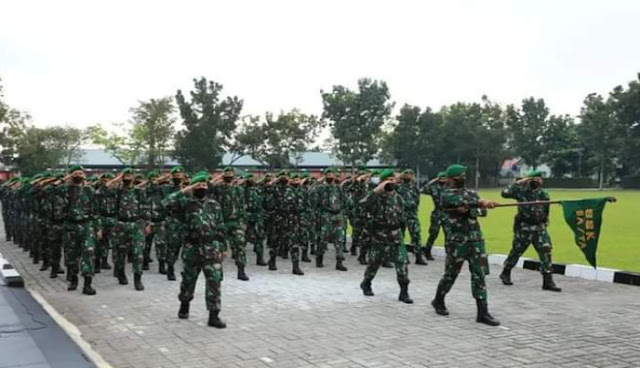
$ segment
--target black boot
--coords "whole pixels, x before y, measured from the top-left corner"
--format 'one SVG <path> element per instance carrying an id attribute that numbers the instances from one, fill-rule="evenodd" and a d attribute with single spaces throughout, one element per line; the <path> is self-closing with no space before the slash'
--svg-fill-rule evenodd
<path id="1" fill-rule="evenodd" d="M 134 286 L 135 290 L 139 291 L 143 291 L 144 289 L 144 287 L 141 280 L 142 274 L 140 273 L 135 273 L 134 276 Z"/>
<path id="2" fill-rule="evenodd" d="M 434 299 L 431 303 L 437 314 L 445 316 L 449 316 L 449 312 L 445 304 L 445 294 L 442 290 L 440 286 L 438 286 L 438 287 L 435 298 Z"/>
<path id="3" fill-rule="evenodd" d="M 309 263 L 311 262 L 311 260 L 308 256 L 308 250 L 309 249 L 305 248 L 302 250 L 302 254 L 301 258 L 302 262 Z"/>
<path id="4" fill-rule="evenodd" d="M 215 311 L 211 310 L 209 314 L 208 326 L 209 326 L 221 329 L 226 328 L 226 323 L 223 322 L 219 317 L 219 311 Z"/>
<path id="5" fill-rule="evenodd" d="M 415 256 L 416 254 L 416 259 L 415 264 L 418 265 L 427 265 L 428 263 L 424 260 L 423 255 L 422 249 L 418 248 L 416 250 Z"/>
<path id="6" fill-rule="evenodd" d="M 382 265 L 383 268 L 393 268 L 393 266 L 390 261 L 386 260 L 385 260 Z"/>
<path id="7" fill-rule="evenodd" d="M 407 245 L 407 247 L 406 248 L 408 253 L 414 253 L 415 251 L 415 249 L 413 245 Z"/>
<path id="8" fill-rule="evenodd" d="M 511 280 L 511 269 L 512 268 L 504 266 L 503 270 L 499 277 L 504 285 L 513 285 L 513 283 Z"/>
<path id="9" fill-rule="evenodd" d="M 262 250 L 261 252 L 256 252 L 256 265 L 261 266 L 266 266 L 267 264 L 264 259 L 264 258 Z"/>
<path id="10" fill-rule="evenodd" d="M 243 265 L 237 265 L 238 269 L 237 278 L 240 280 L 244 281 L 248 281 L 251 279 L 246 275 L 245 270 L 245 266 Z"/>
<path id="11" fill-rule="evenodd" d="M 316 256 L 316 266 L 317 268 L 321 268 L 324 267 L 323 262 L 323 254 L 317 253 Z"/>
<path id="12" fill-rule="evenodd" d="M 167 272 L 165 268 L 165 262 L 163 261 L 159 261 L 159 273 L 162 274 L 166 274 Z"/>
<path id="13" fill-rule="evenodd" d="M 39 251 L 34 251 L 33 254 L 33 264 L 38 264 L 40 260 L 40 255 Z"/>
<path id="14" fill-rule="evenodd" d="M 102 269 L 106 270 L 110 270 L 112 268 L 109 264 L 108 261 L 108 257 L 106 256 L 105 255 L 102 259 L 101 263 Z"/>
<path id="15" fill-rule="evenodd" d="M 298 261 L 293 261 L 293 268 L 292 273 L 295 275 L 304 275 L 304 272 L 300 269 Z"/>
<path id="16" fill-rule="evenodd" d="M 316 245 L 312 243 L 311 245 L 310 243 L 310 255 L 316 255 Z"/>
<path id="17" fill-rule="evenodd" d="M 409 304 L 413 304 L 413 300 L 411 299 L 409 295 L 408 290 L 409 281 L 405 281 L 403 282 L 399 282 L 400 288 L 401 289 L 398 300 L 404 303 Z"/>
<path id="18" fill-rule="evenodd" d="M 69 276 L 69 280 L 68 291 L 73 291 L 77 289 L 78 285 L 78 276 L 76 275 L 72 275 L 74 276 Z"/>
<path id="19" fill-rule="evenodd" d="M 178 318 L 183 319 L 187 319 L 189 316 L 189 311 L 190 303 L 188 302 L 181 302 L 181 303 L 178 314 Z"/>
<path id="20" fill-rule="evenodd" d="M 425 258 L 428 260 L 434 260 L 434 258 L 432 255 L 432 245 L 430 245 L 427 243 L 424 250 Z"/>
<path id="21" fill-rule="evenodd" d="M 357 249 L 356 245 L 352 242 L 350 249 L 350 252 L 351 256 L 356 256 L 357 254 Z"/>
<path id="22" fill-rule="evenodd" d="M 362 265 L 366 265 L 368 264 L 366 258 L 365 254 L 363 253 L 358 256 L 358 262 Z"/>
<path id="23" fill-rule="evenodd" d="M 169 264 L 167 268 L 167 279 L 170 281 L 175 281 L 176 279 L 175 273 L 174 270 L 174 266 L 171 264 Z"/>
<path id="24" fill-rule="evenodd" d="M 100 257 L 96 257 L 94 264 L 94 273 L 97 273 L 95 274 L 101 273 L 101 261 Z"/>
<path id="25" fill-rule="evenodd" d="M 49 268 L 50 264 L 50 261 L 47 259 L 46 258 L 43 262 L 42 267 L 41 265 L 40 271 L 45 271 Z"/>
<path id="26" fill-rule="evenodd" d="M 58 270 L 60 266 L 59 265 L 54 263 L 51 268 L 50 276 L 49 277 L 53 279 L 58 277 Z"/>
<path id="27" fill-rule="evenodd" d="M 477 308 L 477 317 L 476 322 L 485 324 L 491 326 L 499 326 L 500 322 L 491 316 L 488 311 L 488 305 L 486 300 L 476 300 Z"/>
<path id="28" fill-rule="evenodd" d="M 118 280 L 120 285 L 128 285 L 128 280 L 125 272 L 124 267 L 123 268 L 118 270 L 117 274 Z"/>
<path id="29" fill-rule="evenodd" d="M 336 270 L 343 271 L 347 271 L 347 267 L 343 265 L 343 260 L 337 260 L 336 266 Z"/>
<path id="30" fill-rule="evenodd" d="M 96 290 L 91 286 L 92 282 L 92 277 L 86 276 L 84 278 L 84 283 L 82 293 L 86 295 L 94 295 L 96 294 Z"/>
<path id="31" fill-rule="evenodd" d="M 150 262 L 149 258 L 144 258 L 143 263 L 142 269 L 145 270 L 149 270 L 149 262 Z"/>
<path id="32" fill-rule="evenodd" d="M 270 257 L 268 263 L 268 269 L 271 271 L 277 271 L 276 260 L 276 255 L 274 251 L 273 250 L 270 254 Z"/>
<path id="33" fill-rule="evenodd" d="M 361 290 L 362 289 L 364 295 L 367 296 L 374 296 L 371 285 L 371 280 L 369 280 L 365 279 L 365 281 L 364 279 L 360 285 Z"/>
<path id="34" fill-rule="evenodd" d="M 558 287 L 555 283 L 553 279 L 553 277 L 551 273 L 546 273 L 548 274 L 543 274 L 543 284 L 542 289 L 557 292 L 561 292 L 561 288 Z"/>

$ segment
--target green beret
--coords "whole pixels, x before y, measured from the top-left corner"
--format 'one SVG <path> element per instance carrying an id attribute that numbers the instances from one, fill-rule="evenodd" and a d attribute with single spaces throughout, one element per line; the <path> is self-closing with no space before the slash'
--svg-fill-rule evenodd
<path id="1" fill-rule="evenodd" d="M 300 176 L 303 180 L 304 179 L 309 177 L 309 172 L 305 171 L 304 171 L 302 172 L 301 172 Z"/>
<path id="2" fill-rule="evenodd" d="M 335 168 L 329 167 L 328 167 L 323 170 L 323 175 L 328 175 L 326 174 L 333 173 L 335 176 L 336 172 Z"/>
<path id="3" fill-rule="evenodd" d="M 395 174 L 394 170 L 392 169 L 386 169 L 382 171 L 380 175 L 380 180 L 383 181 L 394 176 Z"/>
<path id="4" fill-rule="evenodd" d="M 414 174 L 414 171 L 411 169 L 405 169 L 402 173 L 403 175 L 408 174 Z"/>
<path id="5" fill-rule="evenodd" d="M 144 178 L 144 176 L 140 173 L 138 173 L 134 175 L 135 180 L 136 179 L 143 180 Z"/>
<path id="6" fill-rule="evenodd" d="M 243 175 L 242 178 L 245 179 L 253 179 L 254 177 L 255 176 L 251 173 L 247 173 Z"/>
<path id="7" fill-rule="evenodd" d="M 202 182 L 206 183 L 209 181 L 209 177 L 204 175 L 196 175 L 191 179 L 190 184 L 191 185 Z"/>
<path id="8" fill-rule="evenodd" d="M 290 174 L 289 170 L 285 169 L 284 169 L 280 171 L 279 171 L 276 176 L 278 177 L 285 176 L 289 176 Z"/>
<path id="9" fill-rule="evenodd" d="M 376 169 L 372 169 L 370 172 L 371 176 L 378 176 L 380 175 L 380 171 Z"/>
<path id="10" fill-rule="evenodd" d="M 446 176 L 447 176 L 445 171 L 442 171 L 438 173 L 437 176 L 439 178 L 446 178 Z"/>
<path id="11" fill-rule="evenodd" d="M 180 172 L 184 172 L 184 168 L 181 166 L 174 166 L 170 171 L 171 174 L 180 173 Z"/>
<path id="12" fill-rule="evenodd" d="M 456 164 L 449 166 L 446 170 L 446 176 L 449 178 L 456 177 L 460 176 L 465 173 L 466 169 L 466 167 L 461 165 Z"/>
<path id="13" fill-rule="evenodd" d="M 196 176 L 205 175 L 209 176 L 210 175 L 206 170 L 202 170 L 198 172 L 194 175 Z"/>
<path id="14" fill-rule="evenodd" d="M 155 170 L 152 170 L 147 173 L 147 179 L 150 180 L 159 176 L 160 176 L 159 172 Z"/>
<path id="15" fill-rule="evenodd" d="M 290 179 L 297 179 L 299 177 L 298 173 L 293 173 L 290 175 Z"/>
<path id="16" fill-rule="evenodd" d="M 102 179 L 114 179 L 115 177 L 115 175 L 114 174 L 110 172 L 105 172 L 107 173 L 103 173 L 100 177 Z"/>
<path id="17" fill-rule="evenodd" d="M 76 171 L 82 171 L 84 170 L 82 166 L 80 165 L 73 165 L 69 167 L 68 173 L 70 173 L 70 174 Z"/>
<path id="18" fill-rule="evenodd" d="M 543 172 L 539 170 L 530 170 L 527 174 L 527 176 L 528 178 L 543 177 Z"/>
<path id="19" fill-rule="evenodd" d="M 53 176 L 51 172 L 46 172 L 42 173 L 42 178 L 51 178 Z"/>
<path id="20" fill-rule="evenodd" d="M 39 179 L 42 178 L 42 174 L 40 173 L 36 174 L 31 178 L 31 181 L 34 181 Z"/>
<path id="21" fill-rule="evenodd" d="M 12 178 L 7 182 L 9 183 L 13 183 L 20 180 L 20 178 L 18 177 L 14 177 Z"/>
<path id="22" fill-rule="evenodd" d="M 122 174 L 133 174 L 133 169 L 131 168 L 126 168 L 121 171 Z"/>
<path id="23" fill-rule="evenodd" d="M 88 179 L 87 177 L 87 181 L 92 182 L 98 181 L 100 179 L 95 175 L 90 176 Z"/>
<path id="24" fill-rule="evenodd" d="M 52 175 L 57 179 L 61 179 L 65 177 L 64 173 L 58 172 Z"/>
<path id="25" fill-rule="evenodd" d="M 229 166 L 228 166 L 224 168 L 223 171 L 224 172 L 235 172 L 233 168 Z"/>

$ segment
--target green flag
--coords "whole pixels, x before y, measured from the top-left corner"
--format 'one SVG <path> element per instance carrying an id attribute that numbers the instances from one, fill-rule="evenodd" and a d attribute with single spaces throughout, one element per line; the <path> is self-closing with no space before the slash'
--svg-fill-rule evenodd
<path id="1" fill-rule="evenodd" d="M 563 201 L 561 202 L 566 222 L 574 232 L 576 245 L 581 249 L 589 263 L 595 268 L 596 266 L 596 259 L 597 245 L 600 233 L 602 222 L 602 214 L 608 198 L 598 198 L 594 199 L 590 199 L 570 201 Z"/>

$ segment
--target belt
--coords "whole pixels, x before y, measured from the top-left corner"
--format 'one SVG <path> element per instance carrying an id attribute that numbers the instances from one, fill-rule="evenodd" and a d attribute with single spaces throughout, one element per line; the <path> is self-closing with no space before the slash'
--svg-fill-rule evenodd
<path id="1" fill-rule="evenodd" d="M 130 223 L 131 222 L 135 222 L 139 220 L 139 218 L 131 218 L 129 219 L 121 218 L 119 216 L 118 221 L 122 222 L 126 222 Z"/>

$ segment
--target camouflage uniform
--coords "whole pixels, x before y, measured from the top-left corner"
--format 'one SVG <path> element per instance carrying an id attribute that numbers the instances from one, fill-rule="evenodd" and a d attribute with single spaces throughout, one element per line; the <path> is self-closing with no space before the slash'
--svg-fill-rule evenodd
<path id="1" fill-rule="evenodd" d="M 420 193 L 413 180 L 408 182 L 404 180 L 398 184 L 397 191 L 398 194 L 403 197 L 405 207 L 404 208 L 404 224 L 402 229 L 403 239 L 406 230 L 408 229 L 409 231 L 412 246 L 416 255 L 416 264 L 426 264 L 422 259 L 421 230 L 420 221 L 418 217 L 418 212 L 420 201 Z"/>
<path id="2" fill-rule="evenodd" d="M 155 243 L 156 257 L 162 269 L 167 258 L 167 252 L 166 233 L 165 220 L 166 214 L 162 202 L 164 198 L 165 191 L 162 185 L 152 183 L 148 183 L 145 189 L 145 202 L 144 209 L 145 217 L 151 224 L 151 232 L 146 236 L 145 255 L 144 255 L 147 266 L 150 259 L 151 247 Z"/>
<path id="3" fill-rule="evenodd" d="M 47 214 L 47 218 L 46 222 L 49 230 L 47 232 L 47 240 L 49 244 L 49 249 L 51 269 L 50 278 L 56 278 L 60 272 L 60 264 L 62 253 L 65 214 L 66 208 L 66 201 L 64 197 L 65 189 L 64 185 L 49 185 L 44 189 L 45 201 L 44 206 Z"/>
<path id="4" fill-rule="evenodd" d="M 84 277 L 93 277 L 94 273 L 95 255 L 96 250 L 95 227 L 96 216 L 94 192 L 91 187 L 81 185 L 69 184 L 62 187 L 62 194 L 65 200 L 65 215 L 63 239 L 65 262 L 68 274 L 68 280 L 77 282 L 77 276 L 80 271 Z"/>
<path id="5" fill-rule="evenodd" d="M 238 277 L 241 279 L 247 278 L 244 273 L 244 269 L 246 265 L 245 239 L 246 223 L 246 207 L 244 195 L 244 187 L 230 183 L 222 182 L 211 187 L 211 193 L 213 197 L 220 205 L 223 212 L 224 224 L 224 228 L 226 232 L 226 239 L 232 251 L 235 258 L 235 263 L 238 268 Z"/>
<path id="6" fill-rule="evenodd" d="M 224 239 L 225 235 L 222 210 L 219 204 L 211 198 L 206 198 L 202 200 L 192 196 L 186 196 L 179 191 L 173 193 L 163 200 L 164 206 L 173 213 L 184 219 L 183 226 L 186 235 L 184 247 L 182 253 L 183 268 L 179 299 L 182 303 L 189 303 L 193 298 L 198 277 L 201 271 L 204 273 L 206 282 L 205 294 L 206 308 L 211 311 L 221 311 L 221 283 L 223 279 L 223 254 L 226 250 Z"/>
<path id="7" fill-rule="evenodd" d="M 476 192 L 465 188 L 445 189 L 442 196 L 442 206 L 447 216 L 444 220 L 446 232 L 446 249 L 445 273 L 439 283 L 438 294 L 445 295 L 449 292 L 455 281 L 465 260 L 469 262 L 469 269 L 471 276 L 471 287 L 473 297 L 478 300 L 487 300 L 487 294 L 484 275 L 489 274 L 489 269 L 483 236 L 478 219 L 479 216 L 486 216 L 486 210 L 478 207 L 479 197 Z M 456 211 L 457 207 L 467 207 L 469 212 L 462 214 Z"/>
<path id="8" fill-rule="evenodd" d="M 143 272 L 143 255 L 145 243 L 144 227 L 147 225 L 143 215 L 143 209 L 144 193 L 142 189 L 131 187 L 128 188 L 121 185 L 112 189 L 115 200 L 116 208 L 116 216 L 117 222 L 112 230 L 111 238 L 116 258 L 115 266 L 121 284 L 127 284 L 125 274 L 125 267 L 127 255 L 131 252 L 133 253 L 133 271 L 137 283 Z M 135 285 L 138 290 L 142 289 Z"/>
<path id="9" fill-rule="evenodd" d="M 97 209 L 100 216 L 99 228 L 102 232 L 102 237 L 98 242 L 97 255 L 100 259 L 100 264 L 103 269 L 111 269 L 108 263 L 108 255 L 109 251 L 112 247 L 111 241 L 113 228 L 114 228 L 117 222 L 116 217 L 116 207 L 115 198 L 111 190 L 103 184 L 98 186 L 95 192 Z M 112 254 L 112 260 L 115 265 L 117 252 L 113 251 Z"/>
<path id="10" fill-rule="evenodd" d="M 272 209 L 270 226 L 268 229 L 269 234 L 270 260 L 270 269 L 275 270 L 275 257 L 284 249 L 290 252 L 292 261 L 295 265 L 299 260 L 299 246 L 296 242 L 292 242 L 291 236 L 295 231 L 297 218 L 296 197 L 291 187 L 286 183 L 282 182 L 278 182 L 269 189 L 269 195 L 267 208 Z"/>
<path id="11" fill-rule="evenodd" d="M 247 206 L 247 226 L 245 239 L 254 245 L 254 249 L 257 256 L 257 265 L 266 265 L 263 260 L 264 254 L 264 242 L 265 238 L 264 219 L 264 214 L 263 199 L 261 193 L 262 189 L 254 184 L 251 186 L 245 186 L 245 202 Z"/>
<path id="12" fill-rule="evenodd" d="M 165 221 L 165 230 L 167 250 L 166 254 L 167 268 L 167 276 L 168 280 L 175 280 L 174 269 L 174 265 L 179 255 L 184 239 L 183 213 L 179 212 L 173 212 L 170 208 L 167 212 L 167 217 Z M 180 191 L 180 184 L 173 183 L 163 186 L 165 199 L 170 194 Z"/>
<path id="13" fill-rule="evenodd" d="M 343 199 L 340 187 L 336 184 L 323 182 L 318 185 L 315 200 L 317 201 L 316 205 L 320 213 L 320 221 L 321 225 L 320 232 L 320 240 L 316 257 L 317 266 L 322 267 L 323 257 L 329 242 L 333 243 L 336 253 L 336 259 L 339 266 L 344 259 L 342 243 L 345 236 L 344 220 L 342 212 L 343 206 Z"/>
<path id="14" fill-rule="evenodd" d="M 429 236 L 425 246 L 425 253 L 429 259 L 431 257 L 432 248 L 439 234 L 442 224 L 446 217 L 441 207 L 441 200 L 442 194 L 445 189 L 445 185 L 436 181 L 427 185 L 424 189 L 423 193 L 431 196 L 433 201 L 433 209 L 430 216 Z"/>

